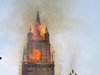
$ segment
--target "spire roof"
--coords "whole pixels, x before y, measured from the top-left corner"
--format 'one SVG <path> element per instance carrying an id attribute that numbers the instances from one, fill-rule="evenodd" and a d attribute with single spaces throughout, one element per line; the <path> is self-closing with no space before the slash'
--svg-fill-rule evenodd
<path id="1" fill-rule="evenodd" d="M 36 22 L 36 24 L 41 25 L 39 13 L 39 11 L 37 11 Z"/>

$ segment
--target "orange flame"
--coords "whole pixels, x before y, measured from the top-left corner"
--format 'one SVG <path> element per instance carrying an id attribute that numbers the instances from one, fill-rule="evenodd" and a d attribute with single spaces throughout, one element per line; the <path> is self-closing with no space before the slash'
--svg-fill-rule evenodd
<path id="1" fill-rule="evenodd" d="M 29 62 L 39 63 L 42 55 L 41 51 L 38 49 L 34 49 L 30 55 L 29 56 Z"/>
<path id="2" fill-rule="evenodd" d="M 53 60 L 53 51 L 51 47 L 50 49 L 50 61 L 52 64 Z"/>
<path id="3" fill-rule="evenodd" d="M 43 25 L 39 25 L 40 37 L 41 35 L 42 39 L 46 38 L 44 37 L 45 31 L 45 27 Z"/>
<path id="4" fill-rule="evenodd" d="M 29 22 L 30 26 L 31 30 L 30 30 L 33 34 L 33 40 L 44 40 L 45 38 L 44 33 L 45 35 L 45 27 L 42 25 L 34 25 L 34 26 L 30 23 Z"/>

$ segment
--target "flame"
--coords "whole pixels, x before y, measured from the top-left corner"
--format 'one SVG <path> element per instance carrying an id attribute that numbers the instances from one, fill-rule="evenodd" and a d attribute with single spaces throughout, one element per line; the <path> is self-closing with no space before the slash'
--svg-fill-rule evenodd
<path id="1" fill-rule="evenodd" d="M 39 63 L 42 55 L 41 51 L 38 49 L 34 49 L 30 55 L 29 56 L 29 62 Z"/>
<path id="2" fill-rule="evenodd" d="M 53 50 L 54 49 L 50 48 L 50 61 L 52 64 L 53 60 Z"/>
<path id="3" fill-rule="evenodd" d="M 29 24 L 29 28 L 30 32 L 34 35 L 32 35 L 32 40 L 37 40 L 35 41 L 41 40 L 45 40 L 46 38 L 45 37 L 46 29 L 44 25 L 41 25 L 37 23 L 36 23 L 34 26 L 32 21 L 31 20 Z M 31 53 L 28 55 L 28 59 L 27 62 L 29 62 L 40 63 L 41 61 L 42 54 L 41 50 L 37 49 L 33 49 Z M 51 47 L 50 52 L 50 61 L 52 64 L 53 60 L 53 51 Z"/>
<path id="4" fill-rule="evenodd" d="M 40 37 L 41 35 L 42 39 L 46 38 L 44 37 L 45 31 L 45 27 L 43 25 L 39 25 Z"/>
<path id="5" fill-rule="evenodd" d="M 33 40 L 44 40 L 45 38 L 44 33 L 45 35 L 45 26 L 43 25 L 38 25 L 40 24 L 33 25 L 31 21 L 29 24 L 29 29 L 32 29 L 30 30 L 33 34 Z"/>

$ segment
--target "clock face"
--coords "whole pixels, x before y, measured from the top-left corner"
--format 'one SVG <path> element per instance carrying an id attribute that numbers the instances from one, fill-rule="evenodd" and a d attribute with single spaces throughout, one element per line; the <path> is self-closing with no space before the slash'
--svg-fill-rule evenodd
<path id="1" fill-rule="evenodd" d="M 33 49 L 32 53 L 29 55 L 29 60 L 30 62 L 39 63 L 41 59 L 42 54 L 41 50 L 37 49 Z"/>

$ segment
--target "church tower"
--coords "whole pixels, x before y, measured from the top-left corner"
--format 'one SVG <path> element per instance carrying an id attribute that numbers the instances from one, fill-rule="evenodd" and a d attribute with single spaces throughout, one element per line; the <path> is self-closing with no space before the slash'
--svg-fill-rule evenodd
<path id="1" fill-rule="evenodd" d="M 27 42 L 24 48 L 23 54 L 22 69 L 22 75 L 54 75 L 54 64 L 53 55 L 53 51 L 51 49 L 49 38 L 49 33 L 47 27 L 48 26 L 43 26 L 41 23 L 39 13 L 39 11 L 37 11 L 36 21 L 35 24 L 30 26 L 27 36 Z"/>

